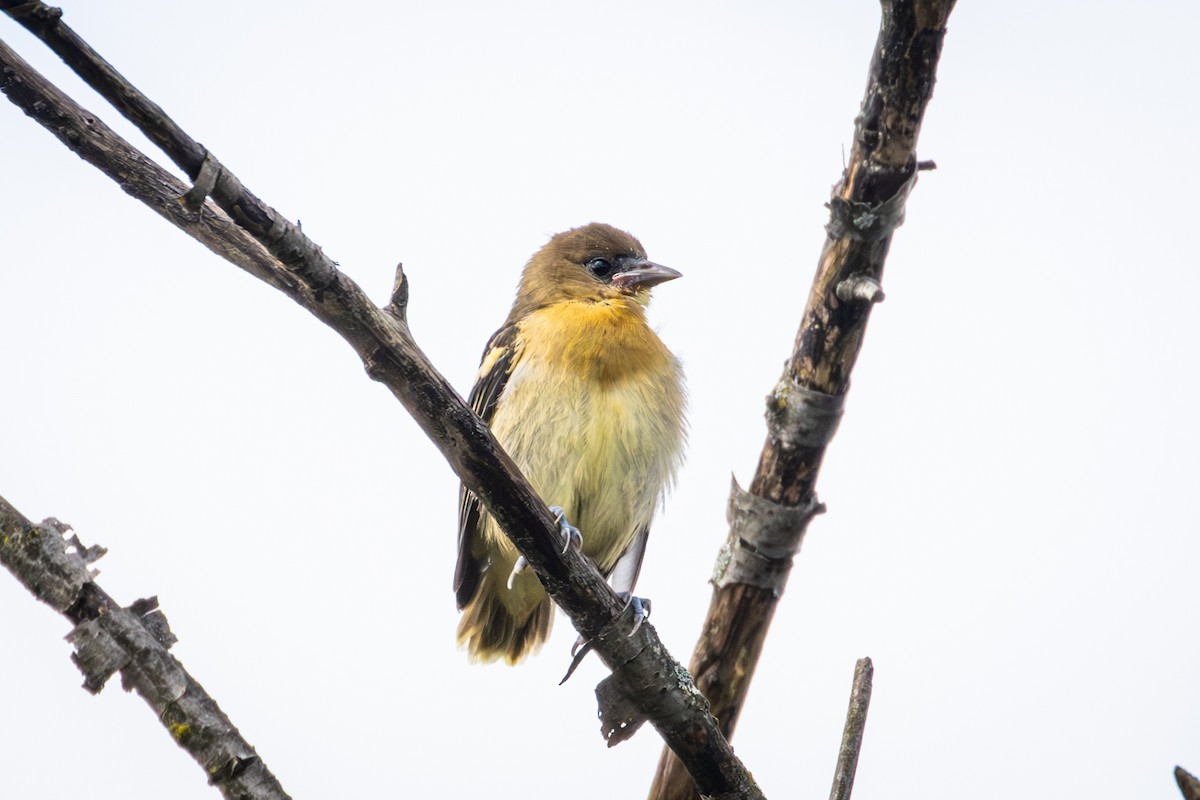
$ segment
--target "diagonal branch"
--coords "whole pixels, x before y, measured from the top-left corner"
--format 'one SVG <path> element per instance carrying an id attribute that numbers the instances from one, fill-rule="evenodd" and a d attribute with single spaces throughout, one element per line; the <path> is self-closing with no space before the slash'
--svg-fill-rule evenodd
<path id="1" fill-rule="evenodd" d="M 138 601 L 124 609 L 95 583 L 88 565 L 105 552 L 100 547 L 84 548 L 76 537 L 63 539 L 69 527 L 52 519 L 36 526 L 0 496 L 0 561 L 30 592 L 68 618 L 76 626 L 67 637 L 75 649 L 72 657 L 85 676 L 85 688 L 96 694 L 113 674 L 120 670 L 123 687 L 137 692 L 151 707 L 172 737 L 202 766 L 209 780 L 229 800 L 286 800 L 289 795 L 216 703 L 167 650 L 176 641 L 154 599 Z"/>
<path id="2" fill-rule="evenodd" d="M 733 753 L 686 670 L 665 650 L 651 625 L 643 625 L 632 637 L 624 606 L 582 554 L 559 552 L 557 529 L 551 514 L 489 432 L 414 343 L 403 316 L 404 284 L 400 276 L 391 305 L 381 310 L 306 236 L 242 187 L 240 181 L 206 152 L 195 171 L 186 165 L 187 141 L 179 141 L 148 99 L 138 107 L 149 116 L 130 115 L 218 204 L 201 204 L 197 195 L 76 104 L 0 42 L 0 91 L 80 156 L 119 183 L 124 190 L 237 265 L 278 288 L 340 334 L 361 357 L 371 377 L 386 385 L 418 422 L 468 488 L 476 493 L 535 571 L 545 588 L 614 673 L 602 683 L 601 703 L 614 696 L 632 699 L 633 715 L 624 707 L 606 719 L 620 718 L 621 734 L 610 728 L 604 734 L 614 742 L 648 719 L 685 764 L 703 795 L 725 798 L 756 798 L 762 796 L 749 773 Z M 64 48 L 68 62 L 103 95 L 114 93 L 110 82 L 119 77 L 110 66 L 88 70 L 75 65 L 100 58 L 89 48 Z M 43 4 L 2 1 L 0 7 L 24 23 L 37 18 L 46 24 L 28 25 L 35 33 L 66 28 Z M 125 81 L 120 93 L 140 97 Z M 228 234 L 229 219 L 243 230 Z M 64 33 L 61 41 L 82 40 Z"/>
<path id="3" fill-rule="evenodd" d="M 708 699 L 725 735 L 731 737 L 748 691 L 772 618 L 809 517 L 823 509 L 814 496 L 816 478 L 828 444 L 836 427 L 872 306 L 884 297 L 879 284 L 893 231 L 903 220 L 905 201 L 921 168 L 914 153 L 919 130 L 932 91 L 946 23 L 955 0 L 882 0 L 882 20 L 849 163 L 830 200 L 831 220 L 805 311 L 783 375 L 767 400 L 768 434 L 753 481 L 745 494 L 735 484 L 730 501 L 730 536 L 718 559 L 711 604 L 690 664 L 697 686 Z M 651 800 L 688 800 L 697 792 L 681 763 L 669 752 L 664 752 L 650 793 Z"/>

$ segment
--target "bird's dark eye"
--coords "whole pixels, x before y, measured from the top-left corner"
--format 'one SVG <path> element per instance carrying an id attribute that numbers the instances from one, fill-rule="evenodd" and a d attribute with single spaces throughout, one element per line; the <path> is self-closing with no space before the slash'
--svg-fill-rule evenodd
<path id="1" fill-rule="evenodd" d="M 586 266 L 593 275 L 599 278 L 606 278 L 610 276 L 613 270 L 611 263 L 607 260 L 602 258 L 593 258 L 587 262 Z"/>

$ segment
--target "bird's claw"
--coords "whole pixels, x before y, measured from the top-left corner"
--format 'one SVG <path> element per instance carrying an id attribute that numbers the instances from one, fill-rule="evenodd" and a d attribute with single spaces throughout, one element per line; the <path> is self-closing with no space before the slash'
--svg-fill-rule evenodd
<path id="1" fill-rule="evenodd" d="M 633 626 L 628 636 L 631 637 L 637 633 L 644 621 L 648 619 L 651 611 L 651 600 L 648 598 L 642 598 L 635 596 L 630 592 L 621 592 L 617 595 L 625 601 L 625 609 L 632 608 L 633 614 Z"/>
<path id="2" fill-rule="evenodd" d="M 563 685 L 572 675 L 588 654 L 593 648 L 591 640 L 584 640 L 581 635 L 577 639 L 571 649 L 572 660 L 565 675 L 561 680 L 559 685 Z"/>
<path id="3" fill-rule="evenodd" d="M 560 531 L 564 544 L 562 552 L 564 556 L 569 549 L 574 548 L 577 553 L 582 549 L 582 535 L 579 529 L 574 526 L 567 520 L 564 509 L 558 506 L 548 506 L 548 510 L 553 514 Z"/>
<path id="4" fill-rule="evenodd" d="M 528 565 L 528 563 L 524 556 L 519 556 L 516 561 L 512 570 L 507 580 L 507 589 L 511 591 L 516 577 L 526 569 Z"/>
<path id="5" fill-rule="evenodd" d="M 651 599 L 638 597 L 629 592 L 619 592 L 618 597 L 626 602 L 621 613 L 628 609 L 632 609 L 633 615 L 633 626 L 628 636 L 633 637 L 651 613 Z M 571 649 L 572 660 L 566 673 L 560 682 L 560 686 L 569 679 L 593 647 L 592 641 L 579 636 L 576 640 Z"/>
<path id="6" fill-rule="evenodd" d="M 582 533 L 566 519 L 564 508 L 556 506 L 547 507 L 553 515 L 563 540 L 564 546 L 562 552 L 564 556 L 569 549 L 573 548 L 578 552 L 582 547 Z M 514 564 L 513 568 L 507 580 L 507 588 L 511 590 L 517 576 L 529 566 L 525 556 L 519 556 Z"/>

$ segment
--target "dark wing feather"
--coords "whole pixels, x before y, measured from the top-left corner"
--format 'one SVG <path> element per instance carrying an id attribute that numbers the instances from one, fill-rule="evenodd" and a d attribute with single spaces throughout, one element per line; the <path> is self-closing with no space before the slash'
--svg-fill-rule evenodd
<path id="1" fill-rule="evenodd" d="M 471 408 L 484 422 L 490 424 L 507 382 L 519 358 L 520 350 L 516 324 L 508 324 L 494 334 L 485 349 L 480 373 L 468 399 Z M 474 596 L 485 564 L 481 563 L 482 551 L 482 507 L 477 497 L 465 487 L 460 486 L 458 557 L 454 579 L 454 586 L 458 608 L 462 610 Z"/>

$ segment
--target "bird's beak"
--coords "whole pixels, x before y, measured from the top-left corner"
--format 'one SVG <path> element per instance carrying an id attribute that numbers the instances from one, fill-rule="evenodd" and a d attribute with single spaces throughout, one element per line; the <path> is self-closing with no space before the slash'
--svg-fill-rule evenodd
<path id="1" fill-rule="evenodd" d="M 642 287 L 651 287 L 676 278 L 681 277 L 682 273 L 670 268 L 642 259 L 629 260 L 621 265 L 622 269 L 611 277 L 612 284 L 620 288 L 632 289 Z"/>

